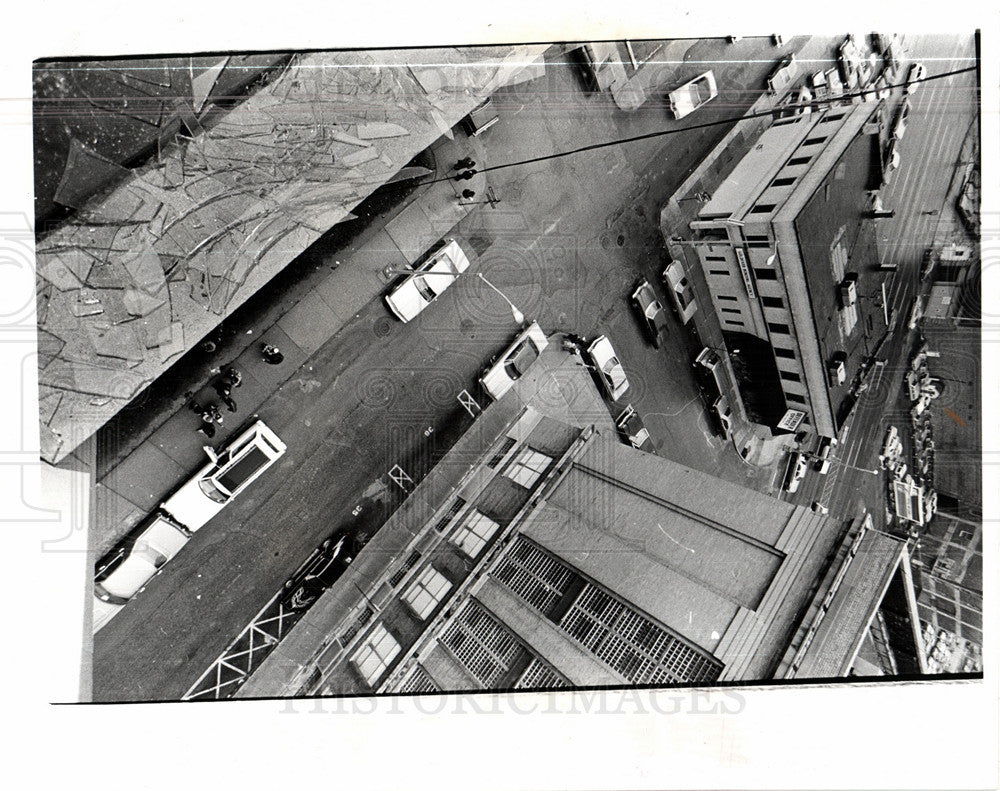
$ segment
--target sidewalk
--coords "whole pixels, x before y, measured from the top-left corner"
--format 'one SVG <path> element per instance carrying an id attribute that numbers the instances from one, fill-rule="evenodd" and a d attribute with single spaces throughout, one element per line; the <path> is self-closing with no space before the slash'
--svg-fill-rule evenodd
<path id="1" fill-rule="evenodd" d="M 486 197 L 487 177 L 480 172 L 470 180 L 454 181 L 453 163 L 466 156 L 482 163 L 480 141 L 460 133 L 453 140 L 443 137 L 433 150 L 438 180 L 415 192 L 403 210 L 359 247 L 344 252 L 336 267 L 291 308 L 260 333 L 250 329 L 236 341 L 238 347 L 218 350 L 215 372 L 233 366 L 243 374 L 242 385 L 232 393 L 239 410 L 235 415 L 223 410 L 224 422 L 212 440 L 197 430 L 202 421 L 189 407 L 190 402 L 202 405 L 213 401 L 223 407 L 210 381 L 192 384 L 193 395 L 111 468 L 96 485 L 93 548 L 98 556 L 109 549 L 160 503 L 169 492 L 206 462 L 204 444 L 220 447 L 252 418 L 255 412 L 286 383 L 297 378 L 298 386 L 307 389 L 323 387 L 312 375 L 309 358 L 372 300 L 378 299 L 398 276 L 385 271 L 407 268 L 478 205 L 459 202 L 464 188 L 476 191 L 475 201 Z M 280 365 L 265 364 L 260 353 L 261 343 L 277 345 L 285 357 Z"/>

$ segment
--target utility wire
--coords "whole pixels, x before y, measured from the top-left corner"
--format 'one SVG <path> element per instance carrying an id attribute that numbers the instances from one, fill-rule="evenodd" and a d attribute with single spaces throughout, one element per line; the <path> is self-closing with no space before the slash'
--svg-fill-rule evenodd
<path id="1" fill-rule="evenodd" d="M 475 169 L 476 173 L 484 173 L 561 158 L 589 151 L 680 133 L 722 125 L 732 124 L 740 121 L 772 116 L 791 107 L 808 107 L 818 109 L 826 104 L 878 92 L 873 88 L 865 88 L 852 93 L 846 93 L 802 103 L 775 107 L 769 110 L 751 113 L 736 117 L 704 122 L 679 128 L 672 128 L 630 137 L 596 143 L 569 150 L 503 164 L 493 165 Z M 939 74 L 927 76 L 918 80 L 906 81 L 887 86 L 890 89 L 902 86 L 916 85 L 974 71 L 978 68 L 973 66 Z M 452 175 L 422 183 L 429 184 L 452 180 Z"/>

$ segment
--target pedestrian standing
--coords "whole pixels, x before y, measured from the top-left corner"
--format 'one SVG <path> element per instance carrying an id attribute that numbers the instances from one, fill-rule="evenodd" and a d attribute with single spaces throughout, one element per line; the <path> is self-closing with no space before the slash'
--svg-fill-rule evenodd
<path id="1" fill-rule="evenodd" d="M 234 367 L 229 367 L 224 376 L 230 387 L 234 389 L 240 387 L 242 382 L 242 373 Z"/>
<path id="2" fill-rule="evenodd" d="M 279 348 L 268 343 L 264 343 L 261 348 L 261 352 L 264 360 L 267 364 L 275 365 L 279 364 L 283 361 L 284 357 Z"/>
<path id="3" fill-rule="evenodd" d="M 212 438 L 216 435 L 216 429 L 214 423 L 214 417 L 207 406 L 200 414 L 202 422 L 198 430 L 204 433 L 207 437 Z"/>
<path id="4" fill-rule="evenodd" d="M 475 167 L 476 162 L 467 156 L 456 162 L 453 169 L 457 170 L 461 170 Z"/>
<path id="5" fill-rule="evenodd" d="M 471 169 L 462 172 L 455 176 L 454 180 L 458 181 L 465 180 L 469 180 L 473 178 L 477 171 L 473 169 Z"/>
<path id="6" fill-rule="evenodd" d="M 223 379 L 215 384 L 215 389 L 220 398 L 230 412 L 237 412 L 237 407 L 235 401 L 232 397 L 231 392 L 231 382 L 227 379 Z"/>
<path id="7" fill-rule="evenodd" d="M 467 200 L 473 198 L 476 194 L 474 190 L 468 189 L 464 189 L 461 194 L 462 198 Z"/>

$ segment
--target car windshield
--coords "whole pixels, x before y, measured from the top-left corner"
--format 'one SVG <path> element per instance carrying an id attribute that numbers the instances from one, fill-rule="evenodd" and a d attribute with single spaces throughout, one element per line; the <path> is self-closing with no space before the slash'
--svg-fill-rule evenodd
<path id="1" fill-rule="evenodd" d="M 603 368 L 604 373 L 612 383 L 616 387 L 625 380 L 625 375 L 620 363 L 616 357 L 611 357 L 605 364 Z"/>
<path id="2" fill-rule="evenodd" d="M 422 298 L 429 302 L 433 300 L 436 295 L 433 289 L 429 285 L 426 279 L 421 275 L 416 275 L 413 280 L 415 286 Z"/>
<path id="3" fill-rule="evenodd" d="M 216 477 L 217 482 L 230 493 L 234 493 L 264 466 L 268 463 L 269 457 L 258 448 L 253 447 L 239 459 L 231 465 L 221 474 Z"/>
<path id="4" fill-rule="evenodd" d="M 209 478 L 199 480 L 199 486 L 203 493 L 210 499 L 218 503 L 225 503 L 227 500 L 227 495 L 220 491 L 216 485 L 213 479 Z"/>
<path id="5" fill-rule="evenodd" d="M 532 362 L 539 356 L 539 351 L 529 337 L 516 347 L 509 357 L 505 364 L 505 369 L 511 379 L 515 379 L 521 376 Z"/>

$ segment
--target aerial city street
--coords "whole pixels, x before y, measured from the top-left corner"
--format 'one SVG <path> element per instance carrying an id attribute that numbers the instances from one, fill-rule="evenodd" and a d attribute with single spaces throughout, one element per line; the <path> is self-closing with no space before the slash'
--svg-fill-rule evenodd
<path id="1" fill-rule="evenodd" d="M 37 61 L 34 76 L 39 378 L 43 461 L 84 476 L 91 489 L 91 699 L 101 702 L 713 684 L 785 679 L 975 677 L 983 671 L 978 36 L 845 32 L 841 34 L 156 58 L 100 62 Z"/>

